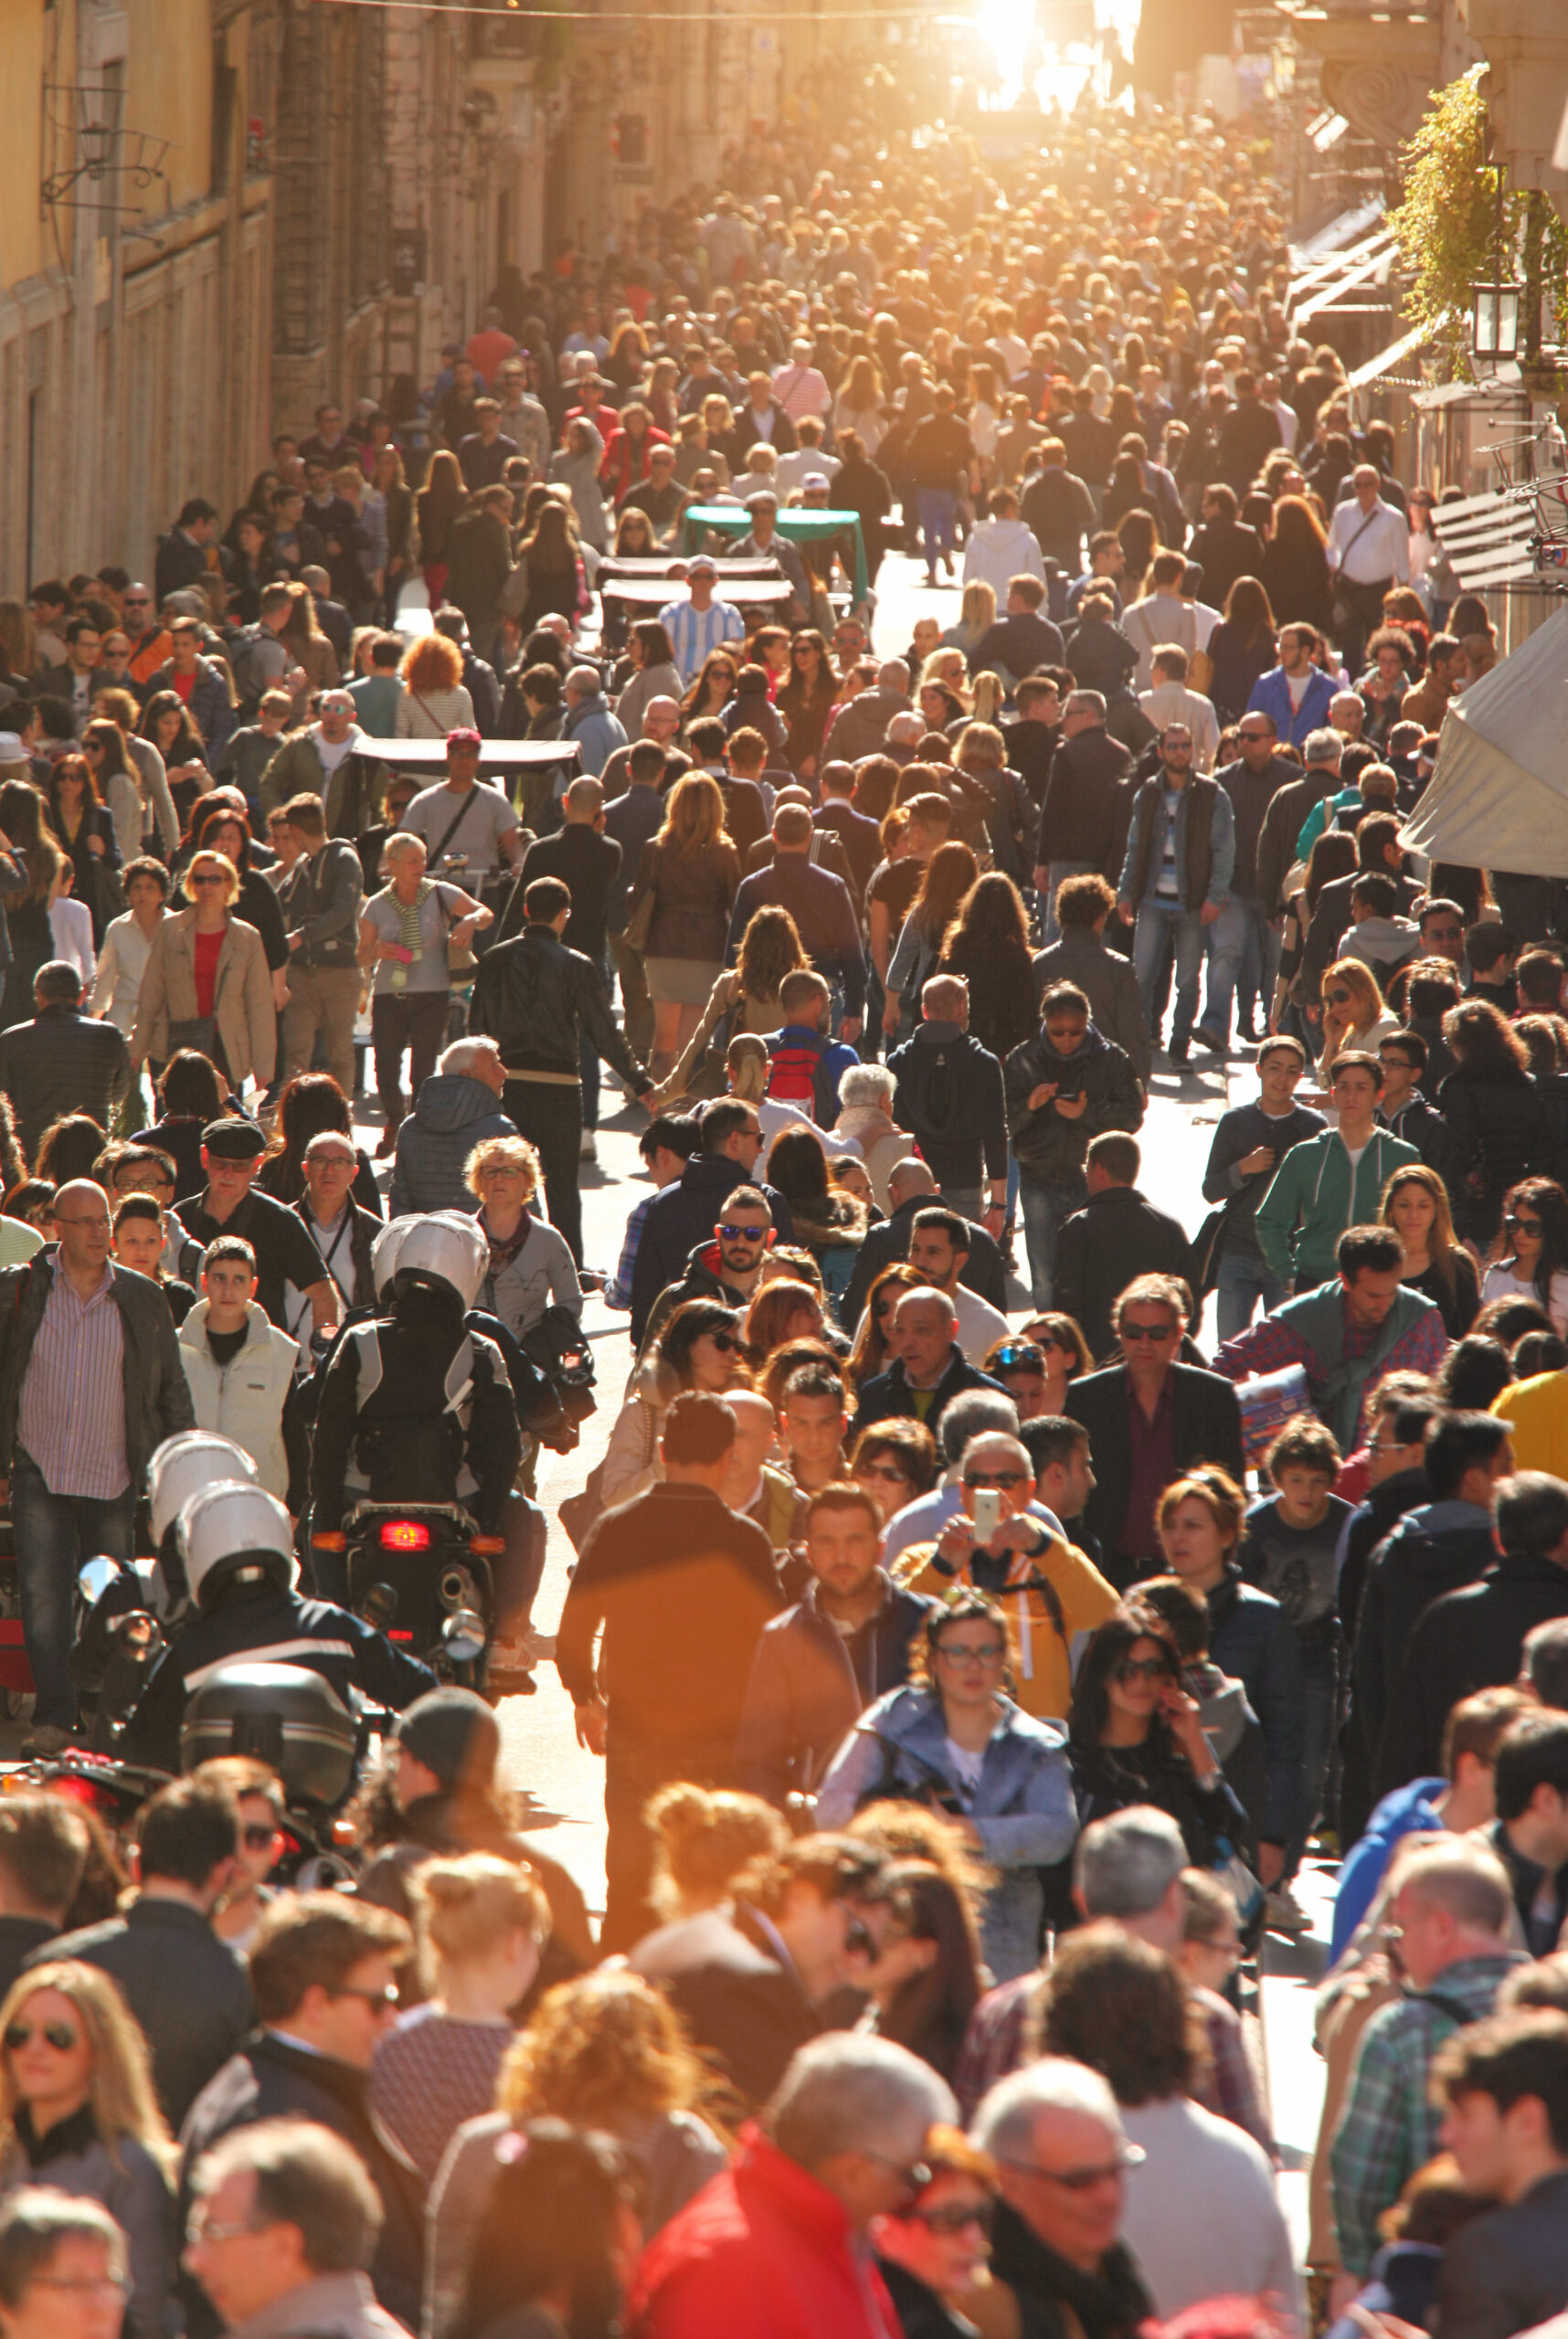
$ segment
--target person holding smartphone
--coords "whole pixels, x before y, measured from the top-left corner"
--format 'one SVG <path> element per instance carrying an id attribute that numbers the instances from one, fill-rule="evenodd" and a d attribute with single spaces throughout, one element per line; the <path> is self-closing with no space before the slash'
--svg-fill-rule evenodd
<path id="1" fill-rule="evenodd" d="M 962 1455 L 959 1487 L 962 1508 L 937 1540 L 913 1544 L 902 1552 L 891 1570 L 899 1587 L 939 1599 L 965 1588 L 996 1600 L 1006 1624 L 1014 1695 L 1022 1709 L 1036 1718 L 1065 1720 L 1071 1697 L 1071 1646 L 1074 1635 L 1094 1630 L 1117 1606 L 1117 1593 L 1087 1559 L 1066 1541 L 1056 1517 L 1035 1498 L 1035 1473 L 1028 1450 L 1016 1436 L 991 1431 L 971 1440 Z"/>

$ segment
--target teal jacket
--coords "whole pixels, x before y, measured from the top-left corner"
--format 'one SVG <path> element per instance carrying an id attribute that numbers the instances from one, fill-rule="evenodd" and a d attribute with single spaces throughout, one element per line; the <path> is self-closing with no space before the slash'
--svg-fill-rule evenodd
<path id="1" fill-rule="evenodd" d="M 1280 1280 L 1305 1293 L 1338 1275 L 1336 1247 L 1340 1236 L 1348 1227 L 1376 1222 L 1383 1187 L 1395 1170 L 1421 1161 L 1417 1148 L 1383 1129 L 1376 1130 L 1352 1172 L 1350 1156 L 1337 1130 L 1327 1129 L 1290 1148 L 1255 1213 L 1255 1233 L 1267 1265 Z"/>

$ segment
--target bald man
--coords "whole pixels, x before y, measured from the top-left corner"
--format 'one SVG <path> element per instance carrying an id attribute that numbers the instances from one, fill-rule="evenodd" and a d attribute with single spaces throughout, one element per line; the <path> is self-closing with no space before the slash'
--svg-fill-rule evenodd
<path id="1" fill-rule="evenodd" d="M 928 1285 L 906 1291 L 895 1311 L 891 1366 L 863 1384 L 851 1436 L 874 1422 L 889 1418 L 917 1419 L 936 1435 L 946 1406 L 965 1389 L 986 1388 L 1003 1393 L 1001 1384 L 966 1360 L 958 1339 L 958 1312 L 948 1295 Z"/>
<path id="2" fill-rule="evenodd" d="M 804 1532 L 804 1501 L 787 1470 L 778 1465 L 778 1423 L 768 1399 L 754 1392 L 726 1391 L 726 1399 L 736 1417 L 737 1432 L 722 1498 L 728 1508 L 760 1524 L 777 1552 L 783 1555 Z"/>

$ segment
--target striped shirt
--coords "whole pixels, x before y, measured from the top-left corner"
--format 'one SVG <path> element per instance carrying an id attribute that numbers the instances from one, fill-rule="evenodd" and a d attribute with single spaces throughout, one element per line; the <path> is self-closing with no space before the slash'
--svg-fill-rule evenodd
<path id="1" fill-rule="evenodd" d="M 41 1473 L 50 1494 L 107 1501 L 125 1493 L 130 1480 L 125 1438 L 123 1324 L 113 1294 L 115 1270 L 106 1262 L 101 1284 L 84 1300 L 58 1265 L 22 1384 L 17 1427 L 18 1442 Z"/>
<path id="2" fill-rule="evenodd" d="M 660 611 L 660 619 L 672 641 L 674 661 L 684 680 L 689 683 L 695 677 L 709 654 L 728 641 L 743 639 L 746 628 L 738 610 L 716 597 L 705 611 L 698 611 L 688 599 L 671 602 Z"/>

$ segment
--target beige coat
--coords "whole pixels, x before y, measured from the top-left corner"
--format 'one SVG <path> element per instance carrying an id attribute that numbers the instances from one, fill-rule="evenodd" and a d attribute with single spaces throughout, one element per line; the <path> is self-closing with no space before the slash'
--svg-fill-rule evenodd
<path id="1" fill-rule="evenodd" d="M 276 1060 L 276 1017 L 271 979 L 260 932 L 243 920 L 231 916 L 218 958 L 215 990 L 215 1011 L 229 1081 L 237 1092 L 249 1074 L 264 1088 L 272 1079 Z M 198 1013 L 192 933 L 196 913 L 193 906 L 167 917 L 156 931 L 139 993 L 137 1020 L 131 1042 L 132 1061 L 138 1065 L 148 1057 L 162 1062 L 170 1054 L 169 1024 L 194 1020 Z"/>

